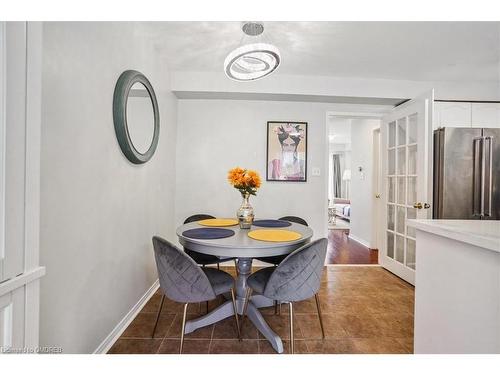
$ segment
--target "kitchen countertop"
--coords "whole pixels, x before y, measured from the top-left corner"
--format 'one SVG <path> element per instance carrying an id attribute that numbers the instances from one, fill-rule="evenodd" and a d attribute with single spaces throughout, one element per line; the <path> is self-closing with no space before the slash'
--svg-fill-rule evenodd
<path id="1" fill-rule="evenodd" d="M 414 227 L 419 230 L 435 234 L 444 237 L 466 243 L 500 253 L 500 221 L 492 220 L 432 220 L 414 219 L 408 221 L 408 225 Z"/>

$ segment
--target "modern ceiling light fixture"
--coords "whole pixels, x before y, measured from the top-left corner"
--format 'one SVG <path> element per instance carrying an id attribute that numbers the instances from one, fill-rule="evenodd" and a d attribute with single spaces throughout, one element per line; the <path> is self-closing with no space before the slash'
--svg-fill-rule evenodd
<path id="1" fill-rule="evenodd" d="M 248 22 L 243 25 L 242 30 L 244 34 L 257 40 L 247 44 L 241 45 L 230 53 L 226 58 L 224 62 L 224 70 L 226 75 L 231 79 L 238 81 L 253 81 L 264 77 L 270 74 L 276 70 L 280 64 L 281 58 L 279 51 L 273 44 L 263 42 L 262 36 L 264 29 L 263 23 L 255 22 Z"/>

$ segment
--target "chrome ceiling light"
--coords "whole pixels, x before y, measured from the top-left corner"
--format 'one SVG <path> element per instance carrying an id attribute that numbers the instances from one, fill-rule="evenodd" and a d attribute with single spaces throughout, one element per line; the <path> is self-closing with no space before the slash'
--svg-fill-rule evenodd
<path id="1" fill-rule="evenodd" d="M 224 62 L 224 70 L 226 75 L 231 79 L 238 81 L 253 81 L 264 77 L 270 74 L 276 70 L 280 64 L 281 58 L 279 51 L 274 45 L 262 41 L 259 37 L 260 41 L 242 45 L 231 52 L 226 58 Z M 262 23 L 252 22 L 248 22 L 243 25 L 242 29 L 245 34 L 253 38 L 257 37 L 263 33 L 264 27 Z"/>

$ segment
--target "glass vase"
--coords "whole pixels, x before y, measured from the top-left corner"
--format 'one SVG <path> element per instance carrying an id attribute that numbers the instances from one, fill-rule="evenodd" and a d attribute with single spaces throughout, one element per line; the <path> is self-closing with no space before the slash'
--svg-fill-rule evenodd
<path id="1" fill-rule="evenodd" d="M 250 193 L 242 193 L 243 200 L 241 205 L 237 211 L 237 216 L 239 223 L 240 229 L 250 229 L 254 219 L 254 211 L 252 207 L 249 202 Z"/>

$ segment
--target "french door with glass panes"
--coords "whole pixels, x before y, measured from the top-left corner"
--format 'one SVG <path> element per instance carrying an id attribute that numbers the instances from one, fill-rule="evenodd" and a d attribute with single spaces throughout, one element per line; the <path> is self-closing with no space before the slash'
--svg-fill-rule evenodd
<path id="1" fill-rule="evenodd" d="M 382 172 L 384 189 L 382 194 L 384 205 L 384 233 L 379 261 L 382 266 L 410 283 L 414 285 L 416 266 L 416 242 L 415 229 L 407 225 L 407 219 L 422 219 L 431 218 L 430 206 L 431 202 L 432 144 L 432 120 L 433 92 L 431 91 L 397 107 L 382 119 L 381 134 Z"/>

